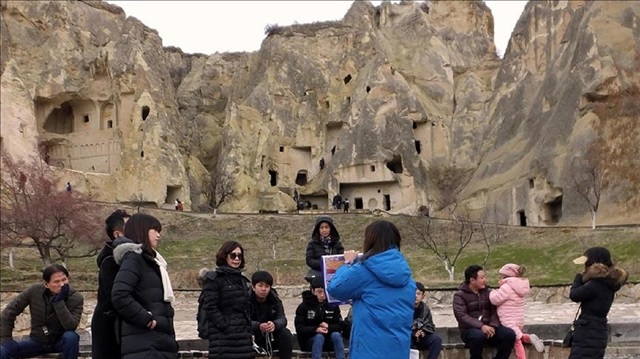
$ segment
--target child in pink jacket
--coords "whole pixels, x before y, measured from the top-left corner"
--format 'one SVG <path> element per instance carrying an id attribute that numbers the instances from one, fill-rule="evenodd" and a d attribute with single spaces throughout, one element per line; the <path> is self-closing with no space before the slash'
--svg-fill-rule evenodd
<path id="1" fill-rule="evenodd" d="M 534 334 L 525 334 L 521 332 L 524 324 L 525 302 L 525 296 L 530 292 L 530 287 L 528 279 L 522 277 L 525 271 L 525 268 L 516 264 L 510 263 L 503 266 L 499 272 L 501 276 L 499 289 L 490 292 L 490 302 L 497 307 L 497 313 L 500 319 L 501 324 L 514 330 L 516 334 L 516 341 L 514 345 L 515 354 L 517 359 L 526 359 L 523 343 L 532 343 L 538 352 L 542 352 L 544 348 L 542 341 Z"/>

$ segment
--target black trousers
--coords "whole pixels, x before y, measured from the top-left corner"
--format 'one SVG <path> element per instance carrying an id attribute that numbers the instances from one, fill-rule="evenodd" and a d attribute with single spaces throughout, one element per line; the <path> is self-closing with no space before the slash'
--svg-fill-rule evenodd
<path id="1" fill-rule="evenodd" d="M 273 338 L 274 340 L 270 342 L 272 350 L 278 350 L 279 355 L 277 356 L 281 359 L 291 359 L 292 355 L 292 334 L 288 328 L 285 327 L 279 330 L 278 330 L 273 333 Z M 266 337 L 263 333 L 255 334 L 255 343 L 261 347 L 267 349 Z"/>
<path id="2" fill-rule="evenodd" d="M 470 353 L 470 359 L 482 359 L 482 354 L 485 343 L 492 347 L 496 347 L 497 351 L 495 359 L 508 359 L 513 349 L 515 338 L 515 332 L 511 329 L 500 325 L 495 331 L 495 335 L 487 339 L 480 329 L 473 328 L 464 330 L 461 335 L 461 338 L 465 344 L 469 347 Z"/>

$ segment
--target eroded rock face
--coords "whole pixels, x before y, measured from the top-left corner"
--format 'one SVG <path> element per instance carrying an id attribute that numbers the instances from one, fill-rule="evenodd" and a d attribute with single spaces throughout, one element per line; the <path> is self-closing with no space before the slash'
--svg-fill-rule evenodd
<path id="1" fill-rule="evenodd" d="M 573 156 L 584 156 L 584 144 L 591 132 L 591 122 L 596 116 L 591 109 L 595 98 L 606 101 L 606 97 L 639 85 L 640 30 L 637 25 L 640 4 L 636 2 L 538 1 L 528 3 L 513 33 L 506 53 L 497 76 L 493 96 L 487 108 L 487 118 L 491 121 L 484 141 L 485 155 L 465 194 L 471 201 L 483 197 L 479 207 L 494 202 L 501 208 L 500 222 L 516 224 L 550 225 L 561 223 L 586 222 L 588 210 L 582 199 L 572 188 L 569 164 Z M 628 213 L 614 205 L 610 196 L 599 216 L 611 222 L 636 222 L 640 220 L 638 212 Z M 638 125 L 638 117 L 618 120 L 632 120 Z"/>
<path id="2" fill-rule="evenodd" d="M 14 155 L 23 158 L 38 154 L 60 170 L 61 182 L 70 182 L 75 189 L 89 193 L 99 200 L 124 202 L 139 201 L 161 205 L 178 197 L 189 205 L 189 184 L 175 137 L 178 113 L 174 90 L 160 39 L 155 31 L 146 27 L 135 18 L 127 18 L 119 7 L 99 2 L 10 2 L 2 2 L 2 145 Z"/>
<path id="3" fill-rule="evenodd" d="M 2 146 L 18 156 L 47 152 L 50 164 L 61 168 L 61 175 L 78 189 L 109 201 L 147 201 L 159 206 L 178 197 L 193 208 L 206 208 L 209 202 L 204 193 L 210 171 L 216 169 L 235 179 L 235 197 L 225 202 L 222 209 L 246 212 L 294 210 L 294 193 L 309 205 L 327 209 L 335 193 L 350 199 L 351 209 L 373 209 L 401 213 L 432 209 L 438 194 L 427 174 L 427 167 L 434 161 L 476 171 L 461 196 L 471 210 L 498 208 L 493 218 L 502 223 L 545 225 L 580 222 L 588 218 L 588 212 L 567 183 L 569 153 L 579 153 L 593 117 L 589 102 L 638 83 L 638 2 L 537 1 L 527 4 L 502 62 L 495 54 L 492 14 L 482 2 L 431 1 L 427 12 L 423 2 L 382 3 L 378 8 L 366 1 L 355 1 L 342 21 L 272 28 L 257 53 L 187 54 L 176 48 L 164 48 L 156 32 L 106 2 L 73 2 L 2 2 Z M 602 219 L 628 222 L 610 198 L 603 199 Z"/>

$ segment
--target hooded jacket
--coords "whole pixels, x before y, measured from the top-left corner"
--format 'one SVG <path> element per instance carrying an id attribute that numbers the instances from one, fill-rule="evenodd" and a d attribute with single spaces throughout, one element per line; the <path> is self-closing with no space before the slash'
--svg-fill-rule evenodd
<path id="1" fill-rule="evenodd" d="M 525 305 L 525 296 L 530 292 L 530 287 L 528 279 L 517 277 L 508 277 L 503 279 L 500 288 L 496 290 L 492 290 L 489 295 L 491 303 L 497 307 L 497 313 L 501 324 L 514 330 L 516 334 L 516 339 L 522 338 L 522 329 L 524 325 Z"/>
<path id="2" fill-rule="evenodd" d="M 247 278 L 243 276 L 241 270 L 225 266 L 216 267 L 216 275 L 214 280 L 207 279 L 203 288 L 204 304 L 209 326 L 207 333 L 209 342 L 209 358 L 222 359 L 245 359 L 254 357 L 251 326 L 249 298 L 250 282 Z"/>
<path id="3" fill-rule="evenodd" d="M 339 306 L 330 304 L 326 300 L 320 304 L 317 298 L 309 289 L 302 293 L 303 302 L 297 307 L 294 321 L 299 344 L 302 349 L 307 351 L 311 350 L 309 340 L 317 334 L 316 330 L 323 321 L 328 324 L 328 335 L 334 332 L 342 332 L 343 322 Z"/>
<path id="4" fill-rule="evenodd" d="M 607 317 L 616 293 L 627 280 L 629 274 L 624 270 L 615 266 L 609 267 L 600 263 L 595 263 L 589 267 L 582 273 L 576 274 L 569 295 L 571 300 L 581 304 L 581 312 L 575 324 L 574 338 L 569 358 L 573 359 L 582 358 L 603 358 L 607 344 L 608 338 Z"/>
<path id="5" fill-rule="evenodd" d="M 341 300 L 353 300 L 353 322 L 350 337 L 350 359 L 406 359 L 410 356 L 411 336 L 411 330 L 413 319 L 416 288 L 408 263 L 398 249 L 390 249 L 350 265 L 342 265 L 336 272 L 328 285 L 327 290 L 332 297 Z"/>
<path id="6" fill-rule="evenodd" d="M 29 336 L 41 342 L 52 344 L 59 340 L 65 331 L 75 331 L 79 324 L 83 311 L 83 298 L 81 294 L 71 287 L 68 295 L 67 300 L 51 303 L 51 292 L 42 284 L 36 284 L 21 293 L 10 302 L 2 312 L 0 316 L 0 341 L 3 342 L 12 338 L 12 334 L 15 324 L 16 317 L 22 313 L 28 305 L 30 310 L 31 331 Z M 47 328 L 48 335 L 45 334 L 44 327 Z"/>
<path id="7" fill-rule="evenodd" d="M 315 271 L 321 271 L 321 257 L 324 255 L 332 255 L 344 253 L 344 247 L 340 241 L 340 237 L 331 217 L 327 216 L 319 216 L 317 219 L 309 242 L 306 249 L 306 265 Z M 324 222 L 328 223 L 330 227 L 330 231 L 331 241 L 328 243 L 323 243 L 320 237 L 319 230 L 320 224 Z"/>
<path id="8" fill-rule="evenodd" d="M 121 351 L 123 359 L 153 358 L 178 358 L 178 345 L 175 339 L 174 321 L 174 310 L 170 302 L 164 301 L 164 291 L 159 267 L 153 258 L 142 251 L 142 245 L 134 243 L 126 238 L 120 238 L 115 241 L 114 258 L 116 262 L 120 267 L 114 282 L 111 297 L 114 308 L 122 319 L 122 323 L 120 329 Z M 146 325 L 153 319 L 157 323 L 154 329 L 150 329 Z"/>
<path id="9" fill-rule="evenodd" d="M 474 328 L 479 329 L 484 325 L 488 325 L 494 327 L 498 327 L 500 323 L 495 306 L 492 305 L 489 298 L 490 289 L 486 288 L 477 293 L 473 292 L 467 283 L 462 283 L 453 297 L 453 310 L 461 335 L 464 330 Z"/>

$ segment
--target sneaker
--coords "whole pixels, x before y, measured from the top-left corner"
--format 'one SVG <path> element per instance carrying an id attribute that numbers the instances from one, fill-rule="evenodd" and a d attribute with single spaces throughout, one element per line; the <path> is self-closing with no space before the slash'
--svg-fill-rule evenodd
<path id="1" fill-rule="evenodd" d="M 545 351 L 544 350 L 544 345 L 541 339 L 535 334 L 530 334 L 530 338 L 531 344 L 535 347 L 536 351 L 541 352 Z"/>

